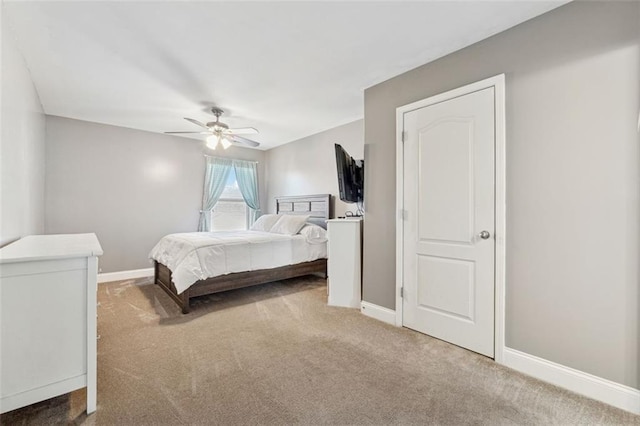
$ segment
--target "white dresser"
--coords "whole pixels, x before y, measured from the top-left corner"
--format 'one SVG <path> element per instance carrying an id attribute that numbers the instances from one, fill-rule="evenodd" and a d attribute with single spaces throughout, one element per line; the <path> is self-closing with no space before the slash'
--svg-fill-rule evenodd
<path id="1" fill-rule="evenodd" d="M 0 249 L 0 412 L 5 412 L 72 391 L 83 387 L 87 387 L 87 414 L 96 410 L 96 365 L 97 361 L 96 326 L 97 256 L 104 254 L 95 234 L 70 234 L 66 235 L 37 235 L 25 237 Z"/>
<path id="2" fill-rule="evenodd" d="M 359 308 L 361 300 L 361 230 L 362 222 L 361 218 L 346 218 L 344 219 L 332 219 L 327 221 L 329 238 L 328 245 L 328 305 L 337 306 Z"/>

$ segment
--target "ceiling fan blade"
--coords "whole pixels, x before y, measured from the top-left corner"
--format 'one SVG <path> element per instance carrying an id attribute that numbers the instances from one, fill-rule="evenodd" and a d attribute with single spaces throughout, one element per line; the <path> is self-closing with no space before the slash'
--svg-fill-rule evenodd
<path id="1" fill-rule="evenodd" d="M 251 147 L 257 147 L 261 144 L 257 142 L 240 136 L 234 135 L 228 135 L 228 138 L 234 142 L 243 145 Z"/>
<path id="2" fill-rule="evenodd" d="M 230 128 L 224 131 L 224 133 L 232 135 L 243 134 L 259 134 L 258 130 L 252 127 L 245 127 L 243 128 Z"/>
<path id="3" fill-rule="evenodd" d="M 205 124 L 194 119 L 188 118 L 185 117 L 184 119 L 190 122 L 206 129 L 209 130 L 209 129 Z"/>
<path id="4" fill-rule="evenodd" d="M 171 132 L 163 132 L 166 134 L 210 134 L 210 132 L 192 131 L 175 131 Z"/>

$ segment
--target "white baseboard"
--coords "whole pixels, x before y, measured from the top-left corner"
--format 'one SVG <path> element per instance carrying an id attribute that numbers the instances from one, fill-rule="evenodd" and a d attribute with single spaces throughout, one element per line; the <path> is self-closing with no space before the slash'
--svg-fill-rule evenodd
<path id="1" fill-rule="evenodd" d="M 124 280 L 141 278 L 145 277 L 149 277 L 154 275 L 154 268 L 148 268 L 144 269 L 132 270 L 126 271 L 122 271 L 107 273 L 100 273 L 97 277 L 98 283 L 102 283 L 107 282 Z"/>
<path id="2" fill-rule="evenodd" d="M 504 348 L 503 365 L 531 376 L 577 393 L 636 414 L 640 414 L 640 390 L 605 379 L 577 370 L 510 348 Z"/>
<path id="3" fill-rule="evenodd" d="M 392 325 L 396 325 L 396 314 L 395 310 L 393 310 L 373 304 L 368 302 L 362 301 L 361 304 L 361 313 L 365 315 Z"/>

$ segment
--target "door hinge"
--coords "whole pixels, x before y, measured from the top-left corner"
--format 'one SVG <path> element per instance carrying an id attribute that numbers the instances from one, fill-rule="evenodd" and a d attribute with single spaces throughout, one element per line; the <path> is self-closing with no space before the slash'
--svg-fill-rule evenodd
<path id="1" fill-rule="evenodd" d="M 400 297 L 403 298 L 403 291 L 404 287 L 401 287 L 400 290 Z"/>
<path id="2" fill-rule="evenodd" d="M 406 141 L 407 137 L 407 133 L 406 131 L 402 131 L 401 134 L 401 141 L 404 143 Z"/>

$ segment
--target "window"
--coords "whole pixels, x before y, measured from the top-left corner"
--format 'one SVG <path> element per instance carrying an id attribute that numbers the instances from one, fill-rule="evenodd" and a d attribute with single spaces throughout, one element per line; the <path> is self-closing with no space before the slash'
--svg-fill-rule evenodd
<path id="1" fill-rule="evenodd" d="M 213 209 L 211 231 L 241 230 L 246 230 L 248 221 L 248 209 L 246 204 L 243 199 L 236 180 L 235 170 L 232 168 L 230 172 L 224 189 L 220 198 Z"/>

